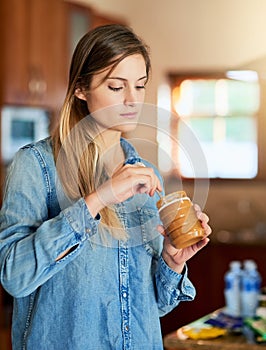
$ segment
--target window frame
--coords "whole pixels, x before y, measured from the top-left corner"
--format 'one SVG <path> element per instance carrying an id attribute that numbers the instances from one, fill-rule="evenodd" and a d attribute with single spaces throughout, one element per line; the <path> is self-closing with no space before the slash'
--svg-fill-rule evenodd
<path id="1" fill-rule="evenodd" d="M 266 160 L 263 159 L 263 152 L 266 148 L 266 138 L 263 137 L 263 130 L 266 130 L 266 118 L 262 118 L 266 113 L 266 105 L 263 104 L 263 98 L 266 97 L 266 83 L 261 80 L 259 75 L 258 81 L 260 88 L 260 105 L 257 113 L 255 116 L 257 124 L 257 136 L 258 158 L 258 171 L 255 177 L 250 179 L 246 178 L 218 178 L 220 177 L 208 178 L 213 183 L 217 183 L 224 182 L 231 183 L 229 182 L 235 183 L 236 181 L 240 182 L 265 181 L 266 179 Z M 177 114 L 174 107 L 172 97 L 172 92 L 175 87 L 180 85 L 185 80 L 190 80 L 201 79 L 205 80 L 210 79 L 229 79 L 226 75 L 226 70 L 224 71 L 198 72 L 183 72 L 177 73 L 171 72 L 167 74 L 167 81 L 169 85 L 171 93 L 171 113 Z M 182 179 L 182 181 L 186 181 L 190 182 L 195 181 L 195 178 L 186 177 L 182 176 L 178 170 L 173 168 L 166 176 L 173 179 L 177 177 Z M 171 123 L 171 136 L 176 130 L 178 122 L 177 120 Z M 234 69 L 232 70 L 236 71 L 239 69 Z"/>

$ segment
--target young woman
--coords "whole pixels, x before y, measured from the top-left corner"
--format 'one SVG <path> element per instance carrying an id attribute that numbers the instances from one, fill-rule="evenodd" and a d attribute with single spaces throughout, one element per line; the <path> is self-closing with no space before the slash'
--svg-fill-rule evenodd
<path id="1" fill-rule="evenodd" d="M 84 350 L 163 349 L 159 317 L 169 312 L 183 300 L 193 300 L 196 291 L 187 276 L 187 261 L 208 243 L 211 231 L 206 214 L 198 212 L 207 236 L 197 244 L 182 250 L 175 249 L 171 244 L 160 223 L 156 206 L 162 187 L 162 179 L 154 166 L 141 158 L 133 146 L 120 135 L 135 128 L 145 96 L 145 88 L 150 72 L 150 62 L 147 47 L 129 28 L 119 25 L 109 25 L 97 28 L 86 34 L 79 42 L 74 53 L 70 70 L 69 84 L 58 127 L 50 138 L 23 147 L 16 155 L 9 170 L 1 213 L 0 250 L 1 284 L 14 298 L 12 333 L 13 349 L 41 350 L 54 349 Z"/>

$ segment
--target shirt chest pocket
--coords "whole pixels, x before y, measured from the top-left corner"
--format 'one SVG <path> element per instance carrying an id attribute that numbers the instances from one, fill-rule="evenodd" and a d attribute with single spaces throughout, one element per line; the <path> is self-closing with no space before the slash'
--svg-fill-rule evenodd
<path id="1" fill-rule="evenodd" d="M 160 233 L 158 232 L 157 227 L 160 223 L 159 215 L 157 210 L 150 208 L 142 207 L 137 209 L 137 213 L 142 240 L 142 244 L 145 248 L 148 254 L 154 257 L 159 257 L 162 247 L 162 243 L 163 239 Z"/>

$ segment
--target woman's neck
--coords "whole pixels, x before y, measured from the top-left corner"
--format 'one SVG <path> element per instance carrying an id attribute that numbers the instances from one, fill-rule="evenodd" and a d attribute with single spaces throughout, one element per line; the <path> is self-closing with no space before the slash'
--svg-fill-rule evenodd
<path id="1" fill-rule="evenodd" d="M 120 142 L 121 137 L 121 133 L 111 130 L 105 130 L 101 135 L 99 142 L 101 149 L 102 160 L 103 160 L 106 170 L 107 171 L 109 176 L 110 176 L 117 170 L 121 167 L 122 167 L 125 160 L 125 156 Z"/>

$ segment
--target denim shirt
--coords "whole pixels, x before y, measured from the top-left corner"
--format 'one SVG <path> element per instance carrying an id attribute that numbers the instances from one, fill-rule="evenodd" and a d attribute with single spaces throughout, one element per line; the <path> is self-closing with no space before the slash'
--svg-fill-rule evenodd
<path id="1" fill-rule="evenodd" d="M 58 184 L 50 138 L 22 147 L 16 155 L 9 169 L 3 203 L 0 215 L 0 269 L 1 283 L 8 293 L 14 297 L 12 329 L 12 338 L 13 350 L 125 350 L 129 349 L 144 350 L 152 350 L 163 349 L 160 325 L 160 317 L 171 311 L 182 301 L 195 299 L 195 290 L 187 276 L 187 265 L 181 275 L 168 267 L 161 256 L 163 237 L 157 232 L 156 227 L 160 222 L 156 205 L 159 195 L 138 194 L 115 207 L 129 237 L 126 241 L 115 240 L 106 234 L 106 240 L 101 239 L 99 233 L 100 216 L 92 217 L 83 198 L 70 203 L 66 200 Z M 144 162 L 146 166 L 154 167 L 141 158 L 133 147 L 124 139 L 120 139 L 126 158 L 126 163 Z M 57 256 L 70 248 L 70 252 L 57 262 Z"/>

